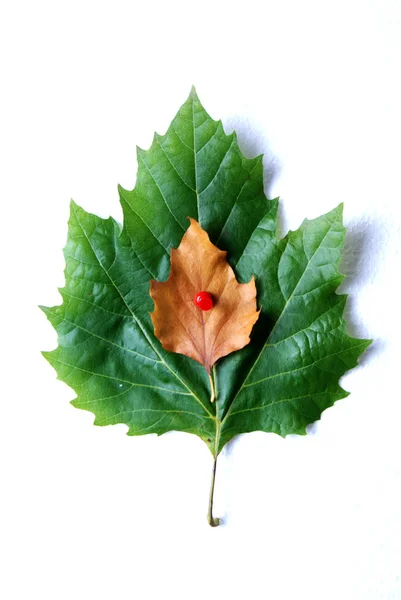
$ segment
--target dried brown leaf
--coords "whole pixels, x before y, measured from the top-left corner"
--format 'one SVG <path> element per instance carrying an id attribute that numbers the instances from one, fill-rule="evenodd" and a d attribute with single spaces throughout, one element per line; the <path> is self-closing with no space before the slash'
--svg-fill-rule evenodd
<path id="1" fill-rule="evenodd" d="M 214 363 L 220 358 L 234 351 L 242 348 L 249 343 L 251 330 L 259 315 L 256 303 L 256 288 L 253 276 L 249 283 L 242 284 L 237 281 L 234 272 L 226 259 L 226 252 L 220 250 L 210 242 L 209 237 L 196 220 L 190 219 L 191 223 L 178 248 L 171 250 L 171 265 L 170 276 L 165 282 L 151 281 L 150 293 L 155 305 L 154 311 L 151 315 L 155 334 L 166 350 L 186 355 L 202 364 L 209 374 Z M 207 291 L 213 296 L 213 308 L 206 312 L 199 309 L 194 302 L 195 295 L 201 291 Z"/>

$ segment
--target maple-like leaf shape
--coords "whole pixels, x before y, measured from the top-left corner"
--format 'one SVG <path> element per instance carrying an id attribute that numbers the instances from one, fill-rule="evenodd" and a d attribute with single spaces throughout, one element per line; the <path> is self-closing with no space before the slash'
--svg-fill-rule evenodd
<path id="1" fill-rule="evenodd" d="M 354 366 L 371 341 L 348 336 L 343 315 L 346 297 L 335 292 L 344 277 L 338 271 L 345 235 L 341 205 L 322 217 L 303 223 L 299 229 L 278 240 L 276 233 L 277 200 L 268 201 L 264 195 L 262 156 L 246 159 L 239 149 L 235 134 L 225 135 L 221 122 L 210 119 L 193 90 L 163 137 L 156 134 L 149 151 L 138 150 L 138 178 L 133 192 L 119 188 L 124 217 L 123 229 L 112 219 L 103 220 L 72 203 L 65 257 L 65 287 L 61 289 L 62 305 L 43 309 L 58 333 L 58 349 L 43 353 L 57 371 L 59 377 L 77 392 L 72 405 L 95 413 L 95 425 L 127 424 L 129 436 L 178 430 L 193 433 L 205 441 L 215 458 L 230 439 L 240 433 L 260 430 L 285 436 L 290 433 L 305 434 L 307 425 L 319 419 L 323 411 L 348 394 L 339 384 L 339 378 Z M 150 315 L 154 305 L 149 293 L 150 280 L 166 281 L 170 271 L 169 249 L 178 246 L 188 226 L 188 216 L 197 220 L 212 242 L 224 251 L 239 280 L 246 283 L 254 274 L 261 313 L 252 331 L 250 344 L 218 361 L 211 371 L 217 390 L 215 403 L 210 403 L 210 379 L 202 365 L 188 357 L 165 350 L 155 336 Z"/>
<path id="2" fill-rule="evenodd" d="M 250 340 L 250 334 L 259 314 L 256 308 L 256 288 L 253 276 L 248 283 L 238 283 L 233 270 L 226 259 L 227 252 L 220 250 L 210 242 L 209 237 L 195 219 L 190 219 L 191 224 L 184 235 L 178 249 L 171 249 L 171 260 L 170 275 L 167 281 L 163 282 L 152 280 L 150 284 L 150 292 L 155 304 L 155 309 L 151 316 L 156 336 L 166 350 L 183 354 L 201 363 L 209 374 L 211 369 L 218 359 L 244 347 Z M 205 313 L 194 305 L 194 298 L 198 292 L 206 289 L 213 297 L 213 308 Z"/>

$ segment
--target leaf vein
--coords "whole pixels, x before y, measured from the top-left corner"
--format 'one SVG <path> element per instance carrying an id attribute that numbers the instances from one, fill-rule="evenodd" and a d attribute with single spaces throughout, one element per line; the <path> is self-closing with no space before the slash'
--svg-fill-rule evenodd
<path id="1" fill-rule="evenodd" d="M 163 200 L 168 210 L 182 231 L 185 232 L 184 228 L 177 219 L 171 209 L 159 185 L 152 172 L 148 166 L 145 162 L 142 156 L 139 156 L 140 159 L 145 167 L 149 173 Z"/>
<path id="2" fill-rule="evenodd" d="M 162 144 L 160 144 L 160 142 L 156 137 L 156 140 L 163 152 L 171 166 L 174 170 L 178 176 L 179 178 L 184 184 L 187 188 L 196 193 L 196 189 L 192 188 L 183 178 L 177 169 L 174 165 L 164 148 Z"/>
<path id="3" fill-rule="evenodd" d="M 207 190 L 212 184 L 215 180 L 221 170 L 222 167 L 235 141 L 234 137 L 230 145 L 224 155 L 215 174 L 210 181 L 206 186 L 200 193 L 199 191 L 199 196 L 206 192 Z"/>
<path id="4" fill-rule="evenodd" d="M 216 242 L 216 246 L 218 246 L 220 239 L 229 220 L 233 212 L 242 193 L 246 185 L 250 180 L 250 178 L 252 174 L 258 163 L 255 163 L 255 164 L 246 178 L 238 194 L 228 215 L 222 227 L 219 235 Z"/>

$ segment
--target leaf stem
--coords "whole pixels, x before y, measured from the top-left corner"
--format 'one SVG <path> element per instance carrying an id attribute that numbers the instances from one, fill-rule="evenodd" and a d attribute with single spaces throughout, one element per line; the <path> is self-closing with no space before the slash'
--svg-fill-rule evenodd
<path id="1" fill-rule="evenodd" d="M 214 454 L 214 459 L 211 482 L 209 498 L 208 515 L 207 515 L 209 526 L 216 527 L 220 525 L 220 518 L 213 518 L 213 509 L 214 493 L 216 473 L 217 462 L 217 458 L 219 453 L 220 433 L 220 423 L 218 413 L 215 378 L 216 378 L 215 366 L 212 371 L 209 375 L 211 390 L 211 402 L 216 401 L 216 432 Z"/>
<path id="2" fill-rule="evenodd" d="M 220 523 L 220 518 L 213 518 L 213 505 L 214 493 L 215 481 L 217 461 L 217 454 L 214 459 L 212 474 L 211 485 L 210 489 L 209 502 L 208 514 L 207 516 L 209 525 L 213 527 L 217 527 Z"/>

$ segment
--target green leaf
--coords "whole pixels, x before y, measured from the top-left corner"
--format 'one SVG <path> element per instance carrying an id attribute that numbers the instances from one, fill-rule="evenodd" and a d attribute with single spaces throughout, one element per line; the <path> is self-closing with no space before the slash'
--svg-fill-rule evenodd
<path id="1" fill-rule="evenodd" d="M 262 156 L 247 160 L 240 151 L 235 134 L 225 135 L 221 122 L 210 119 L 193 89 L 164 136 L 156 134 L 149 151 L 138 149 L 138 178 L 133 192 L 118 188 L 124 215 L 123 229 L 112 219 L 103 220 L 72 203 L 66 252 L 65 287 L 61 289 L 62 305 L 43 309 L 58 333 L 58 349 L 43 353 L 57 371 L 58 377 L 74 389 L 77 395 L 73 406 L 94 412 L 96 425 L 126 423 L 129 436 L 178 430 L 197 434 L 216 456 L 235 434 L 259 430 L 286 435 L 290 433 L 305 434 L 306 426 L 319 418 L 323 410 L 348 394 L 338 383 L 340 376 L 356 365 L 359 356 L 371 342 L 348 336 L 343 316 L 346 297 L 335 293 L 343 278 L 338 269 L 345 236 L 341 205 L 326 215 L 305 223 L 279 241 L 276 236 L 277 200 L 267 200 L 263 191 Z M 149 314 L 154 307 L 148 292 L 150 279 L 165 280 L 169 273 L 170 246 L 177 247 L 189 224 L 188 217 L 194 217 L 209 234 L 212 242 L 228 252 L 228 257 L 241 281 L 247 281 L 255 274 L 261 315 L 247 347 L 219 361 L 215 370 L 216 402 L 210 403 L 210 382 L 203 367 L 189 358 L 164 351 L 154 334 Z"/>

